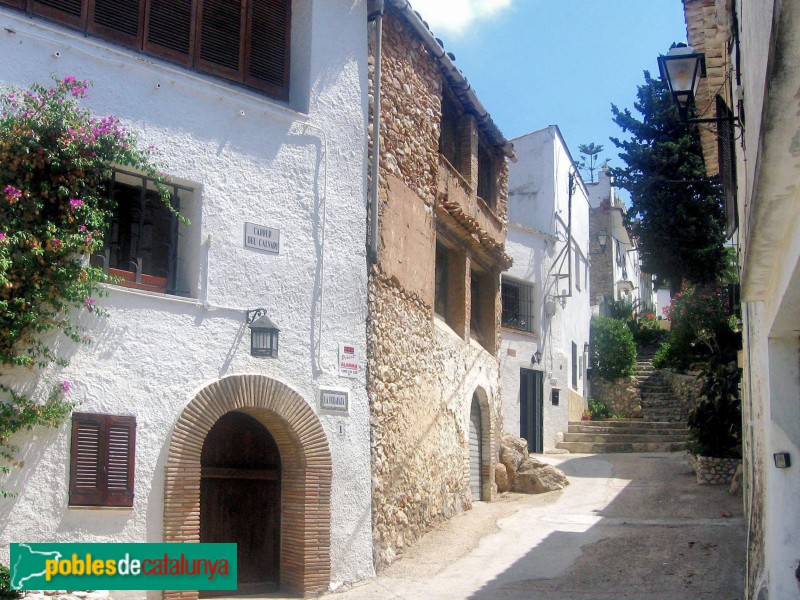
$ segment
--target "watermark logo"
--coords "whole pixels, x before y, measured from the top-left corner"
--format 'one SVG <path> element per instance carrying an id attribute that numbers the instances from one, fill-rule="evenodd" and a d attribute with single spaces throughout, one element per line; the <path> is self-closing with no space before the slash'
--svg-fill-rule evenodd
<path id="1" fill-rule="evenodd" d="M 151 590 L 237 590 L 237 555 L 236 544 L 208 543 L 56 543 L 52 544 L 34 543 L 11 543 L 10 548 L 10 572 L 12 589 L 60 590 L 66 589 Z"/>

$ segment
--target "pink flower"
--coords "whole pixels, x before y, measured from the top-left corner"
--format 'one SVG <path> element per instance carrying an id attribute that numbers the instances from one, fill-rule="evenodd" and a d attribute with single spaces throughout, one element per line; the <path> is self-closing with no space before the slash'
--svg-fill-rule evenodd
<path id="1" fill-rule="evenodd" d="M 76 78 L 73 76 L 69 75 L 64 77 L 63 81 L 65 84 L 68 83 L 72 83 L 76 82 Z"/>
<path id="2" fill-rule="evenodd" d="M 5 233 L 0 233 L 0 241 L 4 240 L 7 236 Z"/>
<path id="3" fill-rule="evenodd" d="M 57 238 L 53 238 L 52 241 L 52 242 L 55 246 L 59 246 L 62 244 L 61 240 Z"/>
<path id="4" fill-rule="evenodd" d="M 88 229 L 86 227 L 85 225 L 81 225 L 80 227 L 79 225 L 79 231 L 84 232 Z"/>
<path id="5" fill-rule="evenodd" d="M 62 380 L 60 384 L 61 388 L 61 390 L 65 393 L 69 393 L 71 390 L 72 385 L 70 381 L 66 380 Z"/>
<path id="6" fill-rule="evenodd" d="M 9 185 L 6 185 L 3 191 L 9 200 L 19 200 L 22 194 L 20 190 Z"/>
<path id="7" fill-rule="evenodd" d="M 91 311 L 94 306 L 95 302 L 95 299 L 90 297 L 86 297 L 85 299 L 84 297 L 84 302 L 87 308 Z"/>
<path id="8" fill-rule="evenodd" d="M 69 202 L 71 211 L 74 212 L 76 208 L 83 205 L 84 204 L 83 200 L 79 199 L 70 199 Z"/>

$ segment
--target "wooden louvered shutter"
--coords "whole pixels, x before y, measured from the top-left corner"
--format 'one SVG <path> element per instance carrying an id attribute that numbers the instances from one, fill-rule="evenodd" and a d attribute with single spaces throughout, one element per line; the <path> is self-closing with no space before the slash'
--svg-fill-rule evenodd
<path id="1" fill-rule="evenodd" d="M 291 0 L 251 0 L 248 12 L 246 67 L 243 81 L 248 85 L 261 88 L 282 99 L 288 99 L 291 8 Z"/>
<path id="2" fill-rule="evenodd" d="M 27 0 L 0 0 L 0 4 L 9 5 L 18 8 L 23 8 L 23 9 L 27 7 Z"/>
<path id="3" fill-rule="evenodd" d="M 30 9 L 32 12 L 67 24 L 77 27 L 84 28 L 89 0 L 31 0 Z"/>
<path id="4" fill-rule="evenodd" d="M 105 38 L 141 49 L 142 39 L 141 25 L 144 13 L 144 0 L 92 0 L 89 12 L 89 31 Z"/>
<path id="5" fill-rule="evenodd" d="M 148 0 L 145 24 L 145 35 L 143 47 L 145 51 L 188 65 L 192 65 L 195 34 L 195 25 L 197 17 L 197 0 Z"/>
<path id="6" fill-rule="evenodd" d="M 131 416 L 119 416 L 85 413 L 73 413 L 71 453 L 69 504 L 73 506 L 113 506 L 128 507 L 133 505 L 135 437 L 135 418 Z"/>
<path id="7" fill-rule="evenodd" d="M 246 16 L 244 2 L 240 0 L 201 0 L 198 30 L 199 40 L 195 62 L 196 67 L 210 73 L 216 74 L 239 82 L 243 82 L 244 46 L 244 36 Z"/>

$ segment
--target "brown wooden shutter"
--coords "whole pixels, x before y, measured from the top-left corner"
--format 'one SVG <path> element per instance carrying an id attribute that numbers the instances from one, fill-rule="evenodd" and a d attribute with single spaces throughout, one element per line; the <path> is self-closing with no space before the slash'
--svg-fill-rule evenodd
<path id="1" fill-rule="evenodd" d="M 115 506 L 128 507 L 133 505 L 133 495 L 135 460 L 135 417 L 85 413 L 73 413 L 71 452 L 69 504 L 73 506 Z"/>
<path id="2" fill-rule="evenodd" d="M 199 39 L 195 65 L 199 69 L 243 83 L 244 47 L 244 38 L 246 14 L 243 0 L 201 0 L 200 17 L 198 29 Z"/>
<path id="3" fill-rule="evenodd" d="M 27 0 L 0 0 L 0 4 L 9 5 L 18 8 L 23 8 L 23 9 L 27 7 Z"/>
<path id="4" fill-rule="evenodd" d="M 191 65 L 194 53 L 195 27 L 198 4 L 197 0 L 149 0 L 147 4 L 145 27 L 144 50 L 187 65 Z"/>
<path id="5" fill-rule="evenodd" d="M 274 95 L 284 99 L 288 98 L 289 87 L 291 3 L 289 0 L 251 0 L 248 12 L 247 47 L 246 69 L 244 83 L 264 89 Z"/>
<path id="6" fill-rule="evenodd" d="M 85 28 L 87 9 L 89 0 L 31 0 L 30 6 L 30 10 L 34 13 L 80 28 Z"/>
<path id="7" fill-rule="evenodd" d="M 141 25 L 144 14 L 144 0 L 92 0 L 89 12 L 89 31 L 105 38 L 141 49 L 142 39 L 142 29 Z"/>

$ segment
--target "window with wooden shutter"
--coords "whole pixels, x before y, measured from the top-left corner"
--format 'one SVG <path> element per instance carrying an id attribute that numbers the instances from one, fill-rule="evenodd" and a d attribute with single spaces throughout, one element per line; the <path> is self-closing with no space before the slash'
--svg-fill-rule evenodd
<path id="1" fill-rule="evenodd" d="M 246 70 L 244 82 L 255 87 L 260 87 L 277 96 L 288 98 L 290 31 L 290 2 L 285 0 L 251 0 L 247 34 L 249 41 L 247 45 Z"/>
<path id="2" fill-rule="evenodd" d="M 149 0 L 147 9 L 144 45 L 143 50 L 186 64 L 191 64 L 193 57 L 194 35 L 194 24 L 196 20 L 197 0 Z"/>
<path id="3" fill-rule="evenodd" d="M 133 505 L 135 437 L 136 422 L 134 416 L 122 416 L 88 413 L 74 413 L 72 423 L 69 505 L 74 506 L 106 506 L 129 507 Z"/>
<path id="4" fill-rule="evenodd" d="M 34 13 L 68 24 L 73 26 L 82 28 L 85 26 L 88 4 L 89 0 L 31 0 L 30 5 L 30 10 Z"/>
<path id="5" fill-rule="evenodd" d="M 245 85 L 262 90 L 275 97 L 286 100 L 289 96 L 291 0 L 0 0 L 0 4 L 8 4 L 78 28 L 96 36 L 118 42 Z"/>
<path id="6" fill-rule="evenodd" d="M 142 35 L 142 25 L 144 14 L 144 0 L 93 0 L 90 4 L 89 27 L 90 32 L 115 41 L 138 48 L 141 47 Z"/>

